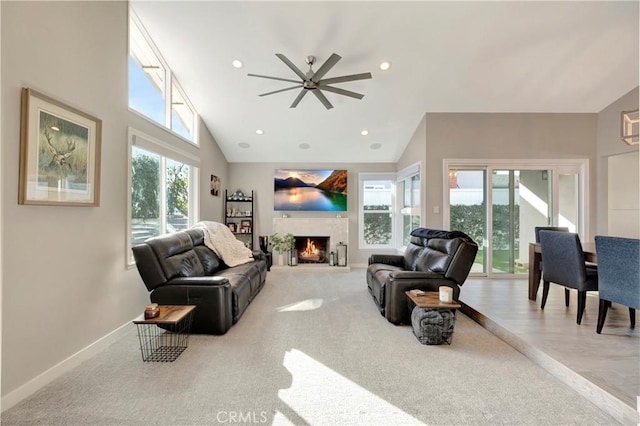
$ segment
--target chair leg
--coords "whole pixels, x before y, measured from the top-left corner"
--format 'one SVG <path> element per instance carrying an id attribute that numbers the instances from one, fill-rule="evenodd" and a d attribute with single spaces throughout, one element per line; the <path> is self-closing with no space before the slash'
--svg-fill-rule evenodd
<path id="1" fill-rule="evenodd" d="M 599 310 L 596 330 L 597 334 L 600 334 L 602 330 L 605 320 L 607 312 L 608 309 L 610 305 L 611 304 L 607 301 L 603 299 L 599 299 Z"/>
<path id="2" fill-rule="evenodd" d="M 547 299 L 549 290 L 549 285 L 550 285 L 549 281 L 543 281 L 543 291 L 541 305 L 541 309 L 543 310 L 546 304 Z"/>
<path id="3" fill-rule="evenodd" d="M 630 321 L 630 328 L 633 329 L 635 328 L 636 317 L 634 308 L 629 307 Z"/>
<path id="4" fill-rule="evenodd" d="M 578 305 L 577 320 L 577 324 L 580 325 L 585 307 L 586 303 L 586 291 L 578 291 Z"/>
<path id="5" fill-rule="evenodd" d="M 567 288 L 565 288 L 565 306 L 568 307 L 569 307 L 570 297 L 570 290 Z"/>

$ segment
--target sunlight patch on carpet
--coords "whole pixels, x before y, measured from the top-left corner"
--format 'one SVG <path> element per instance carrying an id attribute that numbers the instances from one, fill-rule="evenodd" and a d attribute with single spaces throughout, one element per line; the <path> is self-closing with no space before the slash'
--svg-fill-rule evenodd
<path id="1" fill-rule="evenodd" d="M 358 424 L 364 425 L 371 424 L 388 424 L 423 425 L 425 424 L 400 409 L 298 350 L 293 349 L 285 353 L 283 364 L 292 375 L 292 384 L 290 388 L 278 390 L 278 397 L 309 424 L 339 424 L 343 425 Z"/>
<path id="2" fill-rule="evenodd" d="M 308 299 L 280 307 L 275 309 L 279 312 L 302 311 L 308 311 L 317 309 L 321 307 L 323 303 L 323 299 L 317 298 Z"/>

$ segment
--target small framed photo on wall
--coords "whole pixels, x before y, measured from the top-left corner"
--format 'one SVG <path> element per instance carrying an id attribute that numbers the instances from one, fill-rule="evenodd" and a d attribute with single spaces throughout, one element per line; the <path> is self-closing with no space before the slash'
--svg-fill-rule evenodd
<path id="1" fill-rule="evenodd" d="M 221 182 L 219 177 L 215 175 L 211 174 L 210 177 L 210 192 L 212 196 L 214 196 L 219 197 L 220 193 Z"/>

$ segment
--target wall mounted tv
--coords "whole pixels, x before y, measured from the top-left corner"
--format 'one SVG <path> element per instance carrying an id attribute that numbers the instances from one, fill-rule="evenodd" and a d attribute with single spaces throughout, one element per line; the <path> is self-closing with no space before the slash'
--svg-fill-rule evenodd
<path id="1" fill-rule="evenodd" d="M 311 169 L 276 169 L 274 175 L 274 210 L 279 211 L 347 211 L 347 170 L 341 170 L 323 169 L 319 170 Z"/>

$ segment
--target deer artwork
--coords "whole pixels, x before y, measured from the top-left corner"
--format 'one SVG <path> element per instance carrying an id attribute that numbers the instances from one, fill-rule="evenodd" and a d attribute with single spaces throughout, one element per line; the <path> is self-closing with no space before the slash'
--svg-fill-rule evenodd
<path id="1" fill-rule="evenodd" d="M 52 136 L 48 129 L 43 131 L 47 144 L 52 155 L 49 167 L 51 167 L 59 170 L 63 176 L 66 176 L 67 172 L 70 172 L 72 167 L 68 160 L 72 156 L 74 151 L 76 148 L 76 144 L 75 140 L 71 138 L 67 138 L 66 143 L 66 147 L 59 149 L 52 144 Z"/>

